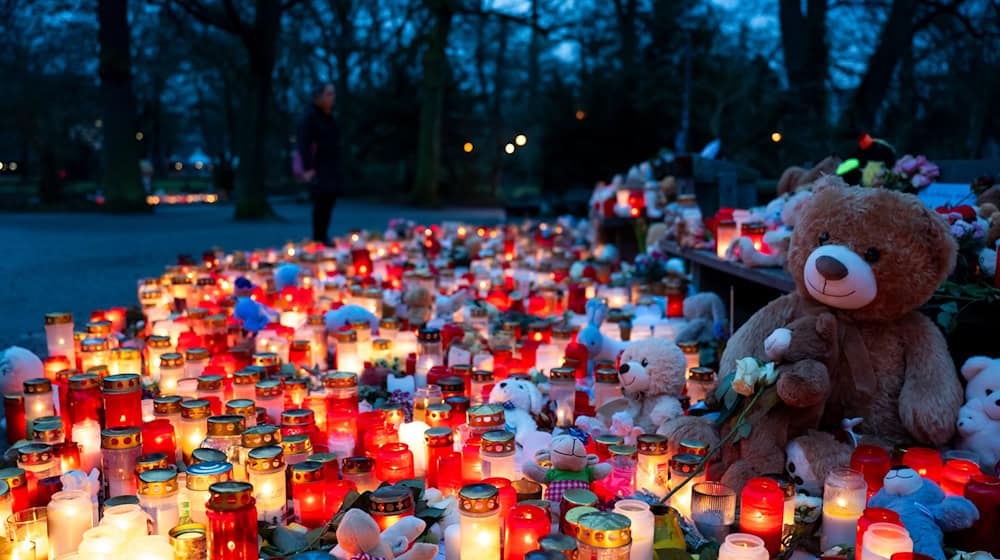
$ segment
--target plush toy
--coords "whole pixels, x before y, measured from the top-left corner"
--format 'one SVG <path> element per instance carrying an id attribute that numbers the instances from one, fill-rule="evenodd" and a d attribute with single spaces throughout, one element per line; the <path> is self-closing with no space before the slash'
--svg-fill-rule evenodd
<path id="1" fill-rule="evenodd" d="M 248 297 L 239 297 L 234 307 L 233 312 L 234 317 L 240 320 L 244 329 L 253 332 L 258 332 L 264 329 L 267 324 L 277 322 L 280 316 L 278 312 L 261 303 L 255 301 Z"/>
<path id="2" fill-rule="evenodd" d="M 678 332 L 676 340 L 681 341 L 696 341 L 702 343 L 711 343 L 723 337 L 728 323 L 725 305 L 720 297 L 713 292 L 701 292 L 685 299 L 683 305 L 683 315 L 687 322 L 686 326 Z"/>
<path id="3" fill-rule="evenodd" d="M 942 218 L 924 206 L 915 196 L 882 189 L 855 188 L 826 184 L 816 189 L 798 224 L 791 245 L 788 268 L 799 289 L 774 301 L 755 313 L 729 340 L 719 367 L 723 375 L 736 370 L 736 360 L 750 356 L 768 362 L 765 340 L 777 329 L 789 326 L 801 317 L 829 313 L 837 320 L 835 353 L 826 366 L 831 385 L 818 426 L 801 425 L 830 431 L 838 428 L 843 418 L 864 418 L 858 431 L 873 441 L 889 447 L 917 442 L 937 446 L 946 443 L 954 434 L 963 392 L 941 332 L 916 309 L 926 302 L 954 266 L 957 245 Z M 784 442 L 775 454 L 769 451 L 774 438 L 759 438 L 760 450 L 740 445 L 740 456 L 775 457 L 761 466 L 764 473 L 780 470 L 784 463 Z M 816 401 L 795 402 L 785 388 L 789 381 L 779 374 L 778 391 L 786 405 L 796 408 L 814 407 Z M 750 439 L 760 431 L 755 423 Z M 774 413 L 787 414 L 777 406 Z M 804 394 L 817 397 L 814 390 Z"/>
<path id="4" fill-rule="evenodd" d="M 417 328 L 423 326 L 431 317 L 431 312 L 435 303 L 435 298 L 433 293 L 423 285 L 415 284 L 407 289 L 403 296 L 403 302 L 406 306 L 406 317 L 408 320 L 411 328 Z"/>
<path id="5" fill-rule="evenodd" d="M 298 277 L 301 270 L 299 266 L 294 264 L 286 263 L 277 267 L 274 272 L 273 277 L 276 291 L 280 292 L 287 287 L 297 287 L 299 282 Z"/>
<path id="6" fill-rule="evenodd" d="M 379 324 L 379 319 L 372 313 L 365 308 L 355 304 L 346 304 L 334 310 L 327 311 L 324 318 L 325 327 L 327 331 L 332 333 L 344 327 L 348 327 L 352 324 L 366 321 L 370 324 L 372 329 L 377 329 Z"/>
<path id="7" fill-rule="evenodd" d="M 913 541 L 913 552 L 926 555 L 936 560 L 944 560 L 943 541 L 943 533 L 955 531 L 971 527 L 979 517 L 979 513 L 975 505 L 966 498 L 957 496 L 946 496 L 940 487 L 932 481 L 922 478 L 916 471 L 909 467 L 895 467 L 884 477 L 884 486 L 870 499 L 868 507 L 889 509 L 899 514 L 900 519 Z"/>
<path id="8" fill-rule="evenodd" d="M 537 424 L 533 416 L 541 413 L 544 404 L 544 400 L 536 385 L 530 381 L 518 379 L 506 379 L 495 384 L 490 392 L 488 402 L 504 405 L 505 422 L 515 434 L 516 439 L 521 440 L 537 430 Z"/>
<path id="9" fill-rule="evenodd" d="M 825 478 L 836 468 L 849 466 L 853 449 L 851 445 L 837 440 L 833 435 L 826 432 L 810 431 L 805 435 L 791 440 L 786 447 L 786 461 L 785 470 L 792 479 L 798 493 L 819 497 L 823 495 Z"/>
<path id="10" fill-rule="evenodd" d="M 1000 460 L 1000 359 L 993 359 L 983 356 L 975 356 L 967 360 L 961 369 L 961 373 L 968 381 L 965 392 L 966 403 L 960 410 L 957 426 L 960 436 L 958 442 L 959 448 L 975 452 L 979 457 L 979 462 L 987 472 Z"/>
<path id="11" fill-rule="evenodd" d="M 659 246 L 661 241 L 669 239 L 670 233 L 670 229 L 662 222 L 657 222 L 652 224 L 651 224 L 647 231 L 645 241 L 646 253 L 658 252 L 660 250 Z"/>
<path id="12" fill-rule="evenodd" d="M 770 248 L 767 253 L 763 252 L 755 247 L 753 240 L 748 237 L 739 237 L 730 244 L 726 251 L 726 260 L 737 260 L 746 266 L 755 267 L 783 267 L 787 259 L 787 254 L 791 238 L 791 232 L 786 230 L 772 230 L 764 233 L 763 242 Z"/>
<path id="13" fill-rule="evenodd" d="M 439 549 L 436 545 L 425 543 L 412 543 L 423 531 L 426 525 L 424 521 L 414 516 L 404 517 L 395 522 L 392 526 L 381 532 L 377 523 L 369 514 L 359 509 L 350 509 L 343 515 L 336 532 L 337 546 L 331 551 L 331 555 L 339 560 L 432 560 L 437 554 Z"/>
<path id="14" fill-rule="evenodd" d="M 461 310 L 465 304 L 468 298 L 468 293 L 464 290 L 461 290 L 449 296 L 438 294 L 435 295 L 435 308 L 434 313 L 436 317 L 445 319 L 450 321 L 454 317 L 455 313 Z"/>
<path id="15" fill-rule="evenodd" d="M 535 481 L 546 485 L 545 499 L 551 503 L 556 510 L 564 492 L 573 488 L 590 489 L 591 482 L 607 477 L 611 471 L 611 466 L 606 463 L 599 463 L 596 455 L 588 454 L 586 450 L 587 435 L 574 429 L 574 433 L 560 434 L 553 437 L 548 450 L 538 454 L 535 461 L 526 462 L 523 466 L 524 475 Z M 538 464 L 539 460 L 552 463 L 548 469 Z"/>
<path id="16" fill-rule="evenodd" d="M 779 195 L 795 192 L 799 186 L 806 185 L 825 175 L 832 175 L 836 173 L 837 168 L 841 162 L 840 158 L 835 155 L 831 155 L 823 159 L 815 166 L 811 169 L 807 169 L 795 166 L 785 169 L 780 178 L 777 187 L 777 191 Z"/>
<path id="17" fill-rule="evenodd" d="M 591 362 L 600 359 L 616 360 L 618 356 L 625 347 L 626 343 L 609 338 L 599 330 L 607 314 L 607 304 L 598 298 L 593 298 L 586 303 L 586 325 L 577 333 L 577 342 L 587 348 L 588 358 Z"/>
<path id="18" fill-rule="evenodd" d="M 671 341 L 661 338 L 650 338 L 629 343 L 620 358 L 619 376 L 626 402 L 625 411 L 645 433 L 655 433 L 662 424 L 672 419 L 683 415 L 683 408 L 676 397 L 683 393 L 686 381 L 686 360 L 682 351 Z"/>

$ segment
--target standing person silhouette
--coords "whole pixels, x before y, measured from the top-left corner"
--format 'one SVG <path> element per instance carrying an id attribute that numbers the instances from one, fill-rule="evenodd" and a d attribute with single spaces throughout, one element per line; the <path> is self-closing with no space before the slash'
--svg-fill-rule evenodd
<path id="1" fill-rule="evenodd" d="M 340 138 L 338 125 L 332 113 L 336 96 L 334 85 L 326 82 L 317 85 L 311 92 L 311 103 L 300 123 L 297 138 L 298 154 L 301 159 L 302 177 L 309 185 L 313 208 L 312 212 L 313 240 L 325 244 L 329 242 L 329 226 L 341 183 L 340 154 Z"/>

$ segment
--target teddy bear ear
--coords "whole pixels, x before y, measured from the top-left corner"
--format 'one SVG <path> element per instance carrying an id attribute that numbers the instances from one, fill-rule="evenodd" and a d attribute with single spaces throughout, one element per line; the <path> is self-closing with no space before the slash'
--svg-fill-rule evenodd
<path id="1" fill-rule="evenodd" d="M 963 365 L 961 369 L 961 373 L 966 380 L 971 380 L 992 364 L 994 360 L 988 357 L 982 356 L 975 356 L 968 359 Z"/>
<path id="2" fill-rule="evenodd" d="M 529 396 L 530 408 L 530 412 L 533 414 L 540 414 L 544 403 L 544 401 L 540 392 L 536 385 L 533 383 L 527 383 L 527 388 Z"/>

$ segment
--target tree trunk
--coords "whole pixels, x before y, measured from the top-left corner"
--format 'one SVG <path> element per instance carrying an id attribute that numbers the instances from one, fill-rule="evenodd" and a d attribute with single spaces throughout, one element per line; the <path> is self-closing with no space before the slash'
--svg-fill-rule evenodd
<path id="1" fill-rule="evenodd" d="M 131 85 L 130 33 L 127 15 L 127 0 L 98 0 L 100 59 L 99 73 L 101 82 L 100 89 L 103 112 L 103 126 L 104 140 L 102 157 L 104 161 L 103 185 L 107 209 L 114 212 L 149 212 L 152 208 L 146 203 L 145 195 L 141 182 L 139 165 L 140 151 L 136 136 L 136 104 Z"/>
<path id="2" fill-rule="evenodd" d="M 780 0 L 779 15 L 786 71 L 789 84 L 789 108 L 785 122 L 788 126 L 807 133 L 811 131 L 823 135 L 818 137 L 792 139 L 815 156 L 815 147 L 809 143 L 823 143 L 827 126 L 826 88 L 825 84 L 828 73 L 828 48 L 826 42 L 826 28 L 827 0 L 806 0 L 806 13 L 802 14 L 801 0 Z"/>
<path id="3" fill-rule="evenodd" d="M 351 0 L 337 0 L 332 2 L 339 24 L 339 34 L 336 39 L 336 45 L 334 51 L 336 59 L 336 96 L 338 123 L 341 131 L 340 156 L 342 175 L 347 180 L 347 185 L 341 186 L 346 190 L 350 188 L 350 184 L 358 175 L 358 166 L 351 152 L 351 141 L 355 127 L 355 122 L 353 110 L 353 95 L 349 89 L 350 59 L 351 52 L 356 46 L 354 39 L 354 25 Z"/>
<path id="4" fill-rule="evenodd" d="M 274 217 L 274 212 L 267 198 L 266 180 L 268 163 L 267 152 L 267 141 L 270 130 L 268 124 L 271 106 L 272 76 L 276 56 L 277 40 L 281 23 L 281 12 L 278 0 L 256 0 L 255 20 L 252 30 L 243 35 L 244 44 L 248 52 L 251 77 L 251 90 L 249 94 L 249 110 L 247 114 L 247 128 L 244 132 L 237 175 L 234 218 L 238 220 L 260 220 Z"/>
<path id="5" fill-rule="evenodd" d="M 435 207 L 439 205 L 439 177 L 441 146 L 441 133 L 448 65 L 445 51 L 455 9 L 452 0 L 427 0 L 434 19 L 433 27 L 429 33 L 428 44 L 423 56 L 423 79 L 415 181 L 413 193 L 413 202 L 418 205 Z"/>
<path id="6" fill-rule="evenodd" d="M 844 122 L 849 128 L 848 133 L 855 135 L 869 131 L 877 125 L 877 116 L 893 78 L 896 67 L 903 53 L 911 47 L 913 32 L 913 20 L 918 0 L 893 0 L 889 15 L 880 32 L 877 46 L 869 61 L 863 78 L 855 94 L 854 101 Z"/>

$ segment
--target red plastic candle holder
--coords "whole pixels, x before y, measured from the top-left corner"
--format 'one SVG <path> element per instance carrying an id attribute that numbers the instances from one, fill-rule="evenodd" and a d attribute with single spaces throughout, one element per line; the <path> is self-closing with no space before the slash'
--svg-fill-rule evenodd
<path id="1" fill-rule="evenodd" d="M 943 466 L 943 462 L 940 453 L 934 449 L 922 447 L 912 447 L 905 452 L 903 456 L 903 464 L 912 468 L 921 476 L 939 484 Z"/>
<path id="2" fill-rule="evenodd" d="M 257 514 L 254 498 L 248 496 L 252 491 L 252 487 L 235 494 L 213 494 L 207 505 L 206 515 L 208 519 L 207 538 L 208 557 L 214 560 L 256 560 L 259 556 L 258 545 Z M 214 486 L 240 484 L 250 485 L 246 483 L 232 482 L 212 484 Z"/>
<path id="3" fill-rule="evenodd" d="M 741 494 L 740 532 L 752 534 L 761 538 L 771 556 L 776 555 L 780 552 L 784 510 L 784 493 L 777 481 L 766 478 L 751 478 L 744 487 Z"/>
<path id="4" fill-rule="evenodd" d="M 412 452 L 407 444 L 399 442 L 389 442 L 380 447 L 376 455 L 376 477 L 381 481 L 393 483 L 414 478 L 414 458 Z"/>
<path id="5" fill-rule="evenodd" d="M 865 479 L 868 490 L 867 498 L 870 499 L 883 485 L 883 481 L 891 466 L 891 460 L 888 451 L 882 447 L 870 445 L 859 445 L 851 455 L 851 468 L 862 473 Z"/>
<path id="6" fill-rule="evenodd" d="M 538 542 L 541 538 L 550 533 L 551 528 L 549 515 L 540 506 L 521 504 L 510 509 L 507 516 L 504 543 L 504 560 L 520 560 L 526 557 L 527 553 L 538 548 Z"/>
<path id="7" fill-rule="evenodd" d="M 4 410 L 7 421 L 7 439 L 10 444 L 27 438 L 27 433 L 25 407 L 23 395 L 19 394 L 4 394 Z"/>
<path id="8" fill-rule="evenodd" d="M 366 431 L 363 437 L 363 444 L 366 455 L 377 460 L 377 455 L 382 446 L 391 442 L 398 442 L 398 433 L 392 426 L 382 425 L 370 429 Z"/>
<path id="9" fill-rule="evenodd" d="M 141 404 L 142 392 L 139 376 L 134 374 L 121 374 L 106 377 L 103 381 L 103 398 L 105 414 L 105 428 L 112 428 L 142 426 L 142 408 Z"/>
<path id="10" fill-rule="evenodd" d="M 176 455 L 176 441 L 174 427 L 168 419 L 160 418 L 149 422 L 145 422 L 142 426 L 142 446 L 143 454 L 158 453 L 163 453 L 168 459 L 168 463 L 174 463 Z"/>
<path id="11" fill-rule="evenodd" d="M 438 461 L 438 480 L 437 488 L 446 496 L 457 496 L 463 485 L 462 473 L 463 459 L 463 455 L 457 452 L 452 451 L 441 456 Z"/>
<path id="12" fill-rule="evenodd" d="M 975 462 L 963 459 L 950 459 L 945 464 L 941 472 L 941 487 L 947 495 L 959 496 L 963 496 L 965 491 L 966 486 L 972 476 L 982 474 L 980 467 Z"/>
<path id="13" fill-rule="evenodd" d="M 1000 556 L 1000 541 L 997 537 L 997 529 L 1000 525 L 1000 478 L 988 475 L 973 475 L 965 486 L 964 496 L 974 503 L 980 514 L 979 520 L 969 529 L 962 531 L 957 535 L 961 550 L 984 550 L 996 556 Z"/>

